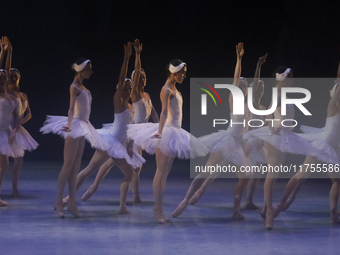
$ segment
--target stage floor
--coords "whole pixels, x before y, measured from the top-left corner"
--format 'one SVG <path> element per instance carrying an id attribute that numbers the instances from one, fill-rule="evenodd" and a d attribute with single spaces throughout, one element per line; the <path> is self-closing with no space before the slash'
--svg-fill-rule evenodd
<path id="1" fill-rule="evenodd" d="M 35 162 L 26 162 L 22 170 L 20 185 L 21 198 L 12 198 L 10 176 L 8 170 L 1 192 L 1 198 L 9 203 L 8 207 L 0 207 L 0 254 L 45 254 L 155 254 L 285 254 L 339 254 L 340 225 L 334 226 L 329 224 L 329 190 L 331 185 L 329 180 L 308 180 L 302 188 L 295 202 L 288 211 L 284 212 L 276 219 L 273 231 L 267 231 L 258 211 L 243 211 L 246 219 L 242 221 L 231 221 L 235 180 L 219 179 L 214 182 L 196 205 L 188 207 L 180 217 L 172 218 L 171 213 L 183 198 L 191 181 L 187 161 L 176 161 L 168 180 L 165 192 L 165 214 L 172 221 L 164 225 L 156 224 L 152 214 L 153 202 L 152 179 L 155 169 L 154 162 L 146 164 L 142 170 L 141 179 L 141 204 L 132 204 L 131 190 L 128 197 L 129 215 L 118 215 L 119 197 L 119 187 L 122 175 L 117 168 L 113 169 L 94 196 L 88 202 L 82 202 L 80 198 L 94 179 L 93 175 L 78 192 L 80 211 L 84 214 L 84 218 L 76 219 L 66 210 L 66 219 L 57 218 L 53 205 L 56 194 L 57 178 L 62 162 Z M 259 182 L 254 201 L 259 205 L 263 205 L 263 181 Z M 286 180 L 279 180 L 275 190 L 275 202 L 281 196 Z"/>

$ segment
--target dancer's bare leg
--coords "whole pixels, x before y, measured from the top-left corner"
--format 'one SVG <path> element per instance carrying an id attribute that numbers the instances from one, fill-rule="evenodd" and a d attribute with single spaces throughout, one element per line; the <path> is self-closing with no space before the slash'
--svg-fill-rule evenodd
<path id="1" fill-rule="evenodd" d="M 63 192 L 67 181 L 68 181 L 69 177 L 70 174 L 73 169 L 76 158 L 79 158 L 80 151 L 79 153 L 78 149 L 82 147 L 80 142 L 83 137 L 78 138 L 74 139 L 70 137 L 66 137 L 68 138 L 65 138 L 64 151 L 64 163 L 58 178 L 57 198 L 55 204 L 55 208 L 59 217 L 64 218 L 63 206 L 63 202 L 62 200 L 63 196 Z M 71 198 L 75 200 L 75 196 L 73 193 Z M 73 204 L 76 201 L 72 201 Z"/>
<path id="2" fill-rule="evenodd" d="M 162 153 L 160 149 L 158 147 L 156 150 L 156 161 L 157 167 L 155 175 L 153 181 L 153 190 L 155 201 L 155 203 L 153 211 L 155 217 L 158 222 L 159 223 L 163 224 L 167 222 L 166 218 L 164 217 L 163 208 L 163 200 L 166 181 L 168 175 L 171 169 L 173 162 L 174 158 L 168 156 Z"/>
<path id="3" fill-rule="evenodd" d="M 274 214 L 272 202 L 274 185 L 279 175 L 279 173 L 272 172 L 268 172 L 267 175 L 266 179 L 264 183 L 264 197 L 265 205 L 264 210 L 266 210 L 265 213 L 265 222 L 266 228 L 270 230 L 271 229 L 273 228 Z M 268 166 L 278 166 L 282 164 L 284 160 L 285 156 L 285 153 L 278 150 L 275 147 L 268 143 L 266 143 L 267 153 L 267 160 Z"/>
<path id="4" fill-rule="evenodd" d="M 18 187 L 18 184 L 20 172 L 23 162 L 23 157 L 16 157 L 18 158 L 13 158 L 13 165 L 11 173 L 12 181 L 12 196 L 15 197 L 19 197 L 20 195 Z"/>
<path id="5" fill-rule="evenodd" d="M 288 209 L 294 201 L 296 197 L 296 196 L 306 179 L 302 179 L 304 180 L 298 184 L 293 191 L 287 200 L 284 206 L 283 206 L 281 211 L 284 211 Z"/>
<path id="6" fill-rule="evenodd" d="M 84 169 L 78 173 L 77 177 L 76 186 L 76 190 L 78 190 L 83 184 L 90 175 L 99 169 L 104 162 L 109 158 L 106 151 L 96 150 L 96 151 L 91 159 L 91 160 L 88 166 Z M 63 205 L 66 206 L 69 200 L 69 196 L 67 196 L 63 201 Z"/>
<path id="7" fill-rule="evenodd" d="M 101 182 L 109 172 L 111 169 L 115 164 L 111 157 L 99 168 L 99 169 L 94 182 L 83 195 L 82 198 L 83 201 L 87 201 L 97 190 Z"/>
<path id="8" fill-rule="evenodd" d="M 244 218 L 244 217 L 241 213 L 240 209 L 241 205 L 241 200 L 243 192 L 249 181 L 250 180 L 248 176 L 244 173 L 242 173 L 239 171 L 240 167 L 238 167 L 238 171 L 237 171 L 239 179 L 235 189 L 234 196 L 234 212 L 232 218 L 234 220 L 243 220 Z"/>
<path id="9" fill-rule="evenodd" d="M 173 217 L 177 217 L 183 213 L 189 202 L 196 194 L 195 192 L 197 192 L 203 184 L 208 177 L 210 180 L 210 173 L 208 173 L 200 172 L 194 179 L 190 185 L 185 197 L 183 200 L 177 207 L 173 212 L 172 215 Z M 211 154 L 206 164 L 206 166 L 210 166 L 215 165 L 223 161 L 223 156 L 221 152 L 217 152 L 219 153 L 215 153 Z M 197 193 L 198 200 L 201 195 L 202 195 L 203 191 L 202 189 L 202 192 Z M 214 179 L 213 177 L 212 180 Z"/>
<path id="10" fill-rule="evenodd" d="M 139 168 L 134 169 L 135 173 L 135 175 L 133 175 L 133 178 L 131 183 L 131 187 L 133 194 L 133 202 L 136 203 L 141 203 L 141 200 L 139 192 L 140 174 L 142 167 L 141 165 Z M 142 150 L 143 149 L 139 148 L 139 153 L 142 157 Z"/>
<path id="11" fill-rule="evenodd" d="M 112 158 L 113 161 L 123 173 L 125 176 L 121 184 L 120 191 L 120 206 L 118 212 L 120 214 L 128 214 L 129 212 L 126 206 L 126 199 L 129 189 L 130 184 L 132 180 L 134 173 L 133 167 L 127 163 L 125 159 L 120 159 Z"/>
<path id="12" fill-rule="evenodd" d="M 307 156 L 303 164 L 302 165 L 301 171 L 297 172 L 289 181 L 286 186 L 282 197 L 280 201 L 275 208 L 274 217 L 275 218 L 283 209 L 286 205 L 288 200 L 292 197 L 293 193 L 295 197 L 297 192 L 302 185 L 303 183 L 308 177 L 311 173 L 308 167 L 310 164 L 314 164 L 318 163 L 318 161 L 315 157 L 309 156 Z"/>
<path id="13" fill-rule="evenodd" d="M 331 178 L 333 183 L 330 192 L 330 206 L 331 216 L 330 220 L 331 224 L 339 224 L 340 220 L 338 216 L 337 207 L 339 198 L 340 186 L 340 182 L 339 173 L 337 173 L 333 171 L 334 172 L 328 172 L 328 174 Z"/>
<path id="14" fill-rule="evenodd" d="M 246 202 L 245 203 L 244 209 L 249 210 L 255 210 L 259 208 L 253 201 L 253 195 L 254 195 L 257 184 L 260 178 L 262 173 L 260 172 L 258 172 L 254 174 L 249 181 L 247 188 Z"/>
<path id="15" fill-rule="evenodd" d="M 4 179 L 7 168 L 9 163 L 8 161 L 8 157 L 4 155 L 0 154 L 0 192 L 1 190 L 2 184 Z M 7 202 L 3 201 L 0 197 L 0 206 L 7 206 Z"/>

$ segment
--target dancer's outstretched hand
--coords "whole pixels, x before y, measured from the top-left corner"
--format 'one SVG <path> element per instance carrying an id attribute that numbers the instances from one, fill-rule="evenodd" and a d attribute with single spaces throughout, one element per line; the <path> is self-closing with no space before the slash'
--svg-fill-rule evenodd
<path id="1" fill-rule="evenodd" d="M 240 58 L 244 55 L 244 51 L 243 44 L 244 43 L 240 42 L 236 45 L 236 53 L 238 58 Z"/>
<path id="2" fill-rule="evenodd" d="M 130 58 L 130 57 L 132 54 L 132 46 L 131 42 L 128 42 L 125 46 L 124 44 L 125 56 L 125 57 Z"/>
<path id="3" fill-rule="evenodd" d="M 267 52 L 265 55 L 260 57 L 258 60 L 258 65 L 262 66 L 262 63 L 263 65 L 266 61 L 268 54 Z"/>
<path id="4" fill-rule="evenodd" d="M 143 49 L 143 44 L 140 43 L 139 39 L 135 39 L 133 43 L 133 47 L 134 47 L 136 53 L 140 54 Z"/>

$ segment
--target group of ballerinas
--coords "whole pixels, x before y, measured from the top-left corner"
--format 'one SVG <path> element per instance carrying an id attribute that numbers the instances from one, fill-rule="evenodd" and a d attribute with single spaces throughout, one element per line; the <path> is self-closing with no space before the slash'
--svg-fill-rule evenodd
<path id="1" fill-rule="evenodd" d="M 19 83 L 21 77 L 19 71 L 15 68 L 11 68 L 13 48 L 8 38 L 3 36 L 0 41 L 1 50 L 0 55 L 0 68 L 5 67 L 5 69 L 0 69 L 0 191 L 9 163 L 9 157 L 12 157 L 14 162 L 11 173 L 12 179 L 12 197 L 20 197 L 18 185 L 20 171 L 23 161 L 24 151 L 27 150 L 31 151 L 37 148 L 38 144 L 22 126 L 25 123 L 31 118 L 31 111 L 29 105 L 28 99 L 26 94 L 20 92 Z M 0 199 L 0 206 L 7 206 L 7 202 Z"/>
<path id="2" fill-rule="evenodd" d="M 281 201 L 274 207 L 272 201 L 274 185 L 279 173 L 273 172 L 268 172 L 264 183 L 264 205 L 261 214 L 267 229 L 273 229 L 274 219 L 281 211 L 285 210 L 290 206 L 303 182 L 311 172 L 307 165 L 323 162 L 330 164 L 340 164 L 340 134 L 337 129 L 340 123 L 340 89 L 337 88 L 340 81 L 340 66 L 339 64 L 337 82 L 331 93 L 331 98 L 327 110 L 326 128 L 319 130 L 314 130 L 308 127 L 302 129 L 309 134 L 294 134 L 291 127 L 285 127 L 280 124 L 286 119 L 286 123 L 294 118 L 294 105 L 287 105 L 287 115 L 281 116 L 281 88 L 293 86 L 293 76 L 291 68 L 285 68 L 276 73 L 276 86 L 278 90 L 277 101 L 277 107 L 272 116 L 267 116 L 266 119 L 279 119 L 273 126 L 267 126 L 259 128 L 244 128 L 240 125 L 229 126 L 227 130 L 218 132 L 201 137 L 199 140 L 210 149 L 210 156 L 205 166 L 224 165 L 230 164 L 238 166 L 267 164 L 273 166 L 279 166 L 283 164 L 286 153 L 301 154 L 306 156 L 302 169 L 287 184 Z M 248 188 L 245 209 L 255 209 L 259 208 L 252 201 L 253 194 L 259 177 L 255 175 L 250 177 L 240 171 L 238 175 L 239 179 L 235 189 L 234 200 L 234 213 L 232 217 L 235 220 L 245 219 L 240 210 L 241 199 L 243 191 L 248 183 Z M 185 197 L 172 214 L 173 218 L 181 215 L 189 203 L 194 204 L 198 201 L 209 184 L 220 174 L 200 173 L 192 182 Z M 253 105 L 256 110 L 266 110 L 261 103 L 261 99 L 264 92 L 264 83 L 259 80 L 261 67 L 265 63 L 268 53 L 260 57 L 257 64 L 253 84 Z M 339 173 L 329 171 L 328 173 L 333 182 L 330 193 L 331 223 L 335 224 L 339 222 L 337 212 L 340 178 Z M 246 97 L 248 83 L 246 79 L 241 77 L 241 62 L 244 52 L 243 43 L 239 43 L 236 48 L 237 61 L 234 76 L 234 85 L 239 87 Z M 240 122 L 244 119 L 258 119 L 263 121 L 265 116 L 258 116 L 250 112 L 245 102 L 245 115 L 233 115 L 233 98 L 231 93 L 229 98 L 230 118 L 235 122 Z"/>
<path id="3" fill-rule="evenodd" d="M 133 43 L 128 42 L 124 47 L 124 58 L 113 100 L 114 120 L 113 124 L 106 124 L 100 129 L 95 129 L 89 121 L 92 97 L 90 92 L 83 84 L 84 79 L 89 79 L 92 73 L 92 62 L 88 59 L 78 59 L 71 67 L 77 72 L 70 88 L 70 105 L 67 117 L 57 116 L 49 116 L 41 130 L 44 134 L 50 132 L 61 135 L 65 139 L 64 154 L 64 163 L 58 179 L 57 199 L 54 205 L 58 217 L 65 218 L 64 207 L 75 217 L 83 217 L 77 207 L 76 192 L 91 174 L 98 171 L 95 181 L 83 195 L 82 200 L 86 201 L 96 192 L 100 183 L 115 164 L 124 174 L 121 185 L 119 214 L 127 214 L 126 199 L 130 186 L 133 193 L 133 201 L 137 203 L 141 202 L 139 191 L 139 176 L 144 159 L 142 155 L 142 149 L 151 154 L 155 154 L 157 167 L 153 182 L 154 204 L 153 215 L 160 224 L 168 223 L 163 210 L 163 200 L 167 177 L 171 169 L 174 158 L 186 159 L 205 156 L 210 153 L 206 166 L 218 164 L 225 165 L 232 164 L 236 166 L 262 164 L 279 165 L 283 163 L 286 153 L 307 155 L 305 162 L 310 164 L 320 161 L 338 165 L 340 153 L 339 144 L 340 136 L 336 132 L 340 119 L 340 90 L 335 86 L 327 111 L 326 127 L 320 131 L 307 134 L 294 134 L 291 128 L 281 126 L 279 122 L 275 122 L 274 127 L 268 126 L 260 128 L 244 128 L 239 125 L 200 138 L 196 138 L 181 128 L 183 98 L 175 86 L 182 83 L 186 77 L 187 64 L 177 59 L 168 64 L 168 77 L 160 93 L 162 108 L 159 118 L 152 104 L 150 97 L 144 90 L 146 83 L 146 73 L 141 67 L 141 53 L 144 47 L 137 38 Z M 2 142 L 0 147 L 1 173 L 1 182 L 8 163 L 8 157 L 23 157 L 23 149 L 34 150 L 37 145 L 21 126 L 31 116 L 26 95 L 19 92 L 17 83 L 8 87 L 8 73 L 20 75 L 18 71 L 10 68 L 12 48 L 7 38 L 3 38 L 1 45 L 1 64 L 7 51 L 6 70 L 1 69 L 0 112 L 0 137 Z M 267 229 L 272 229 L 274 218 L 291 204 L 303 180 L 308 176 L 309 172 L 301 171 L 289 181 L 281 201 L 277 206 L 273 207 L 272 197 L 274 184 L 277 177 L 277 173 L 268 173 L 264 185 L 264 206 L 261 213 Z M 239 172 L 239 179 L 235 189 L 233 220 L 245 219 L 241 212 L 241 199 L 244 188 L 248 187 L 245 209 L 258 209 L 252 199 L 259 176 L 252 176 Z M 206 188 L 217 176 L 201 172 L 192 182 L 185 197 L 172 214 L 173 218 L 179 216 L 185 209 L 188 203 L 193 204 L 197 202 Z M 278 92 L 278 106 L 274 113 L 274 119 L 294 119 L 294 106 L 288 105 L 286 116 L 281 116 L 280 87 L 292 86 L 292 70 L 288 68 L 278 72 L 276 76 Z M 267 54 L 259 58 L 253 82 L 253 104 L 256 109 L 264 110 L 261 100 L 264 90 L 264 83 L 259 79 L 261 68 L 267 59 Z M 246 79 L 241 77 L 241 63 L 244 51 L 242 42 L 235 46 L 237 58 L 233 84 L 241 89 L 246 97 L 248 84 Z M 333 182 L 330 195 L 331 203 L 331 223 L 338 223 L 337 206 L 339 190 L 339 179 L 336 174 L 329 173 Z M 86 139 L 96 150 L 88 166 L 78 173 Z M 265 119 L 251 113 L 245 103 L 245 116 L 233 114 L 233 96 L 229 94 L 230 118 L 235 122 L 245 119 Z M 127 78 L 128 64 L 134 48 L 135 54 L 135 64 L 131 79 Z M 64 190 L 67 182 L 70 194 L 64 198 Z M 18 192 L 13 184 L 13 194 Z M 337 78 L 340 80 L 340 65 Z M 148 122 L 151 116 L 154 123 Z M 7 204 L 1 200 L 2 206 Z"/>

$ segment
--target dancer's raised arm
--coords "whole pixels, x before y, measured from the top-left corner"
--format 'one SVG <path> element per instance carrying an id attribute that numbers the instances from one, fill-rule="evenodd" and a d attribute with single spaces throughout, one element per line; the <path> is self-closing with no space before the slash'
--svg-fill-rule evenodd
<path id="1" fill-rule="evenodd" d="M 135 67 L 134 71 L 135 71 L 133 79 L 132 90 L 132 94 L 135 96 L 137 96 L 138 92 L 138 85 L 141 72 L 141 60 L 140 55 L 143 49 L 143 45 L 140 43 L 139 39 L 135 39 L 133 45 L 135 52 Z"/>
<path id="2" fill-rule="evenodd" d="M 233 85 L 239 87 L 239 83 L 241 72 L 241 61 L 244 54 L 243 44 L 244 43 L 240 42 L 236 45 L 236 50 L 237 60 L 235 68 L 234 75 Z M 233 97 L 232 93 L 230 93 L 229 98 L 230 111 L 233 112 Z"/>

